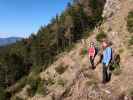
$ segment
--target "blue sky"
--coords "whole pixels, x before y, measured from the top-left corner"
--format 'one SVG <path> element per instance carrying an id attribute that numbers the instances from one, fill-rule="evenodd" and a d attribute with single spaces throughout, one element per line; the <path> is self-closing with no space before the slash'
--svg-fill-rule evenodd
<path id="1" fill-rule="evenodd" d="M 42 24 L 43 25 L 47 25 L 52 18 L 53 17 L 57 14 L 61 13 L 65 8 L 67 4 L 70 0 L 0 0 L 0 37 L 8 37 L 12 36 L 23 37 L 28 37 L 32 32 L 36 32 Z"/>

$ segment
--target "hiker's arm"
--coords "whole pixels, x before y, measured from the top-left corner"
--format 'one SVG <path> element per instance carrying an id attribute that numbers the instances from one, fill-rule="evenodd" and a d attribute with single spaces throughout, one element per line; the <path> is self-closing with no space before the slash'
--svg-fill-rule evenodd
<path id="1" fill-rule="evenodd" d="M 111 51 L 112 53 L 111 48 L 108 48 L 107 51 L 107 57 L 106 61 L 106 65 L 107 67 L 111 59 Z"/>

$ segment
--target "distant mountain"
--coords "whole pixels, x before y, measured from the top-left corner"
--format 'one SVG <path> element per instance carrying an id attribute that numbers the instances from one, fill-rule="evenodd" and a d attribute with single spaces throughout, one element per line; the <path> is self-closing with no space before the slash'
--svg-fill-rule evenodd
<path id="1" fill-rule="evenodd" d="M 17 41 L 23 40 L 21 39 L 23 38 L 15 37 L 9 37 L 7 38 L 0 38 L 0 46 L 3 46 L 11 44 L 16 42 Z"/>

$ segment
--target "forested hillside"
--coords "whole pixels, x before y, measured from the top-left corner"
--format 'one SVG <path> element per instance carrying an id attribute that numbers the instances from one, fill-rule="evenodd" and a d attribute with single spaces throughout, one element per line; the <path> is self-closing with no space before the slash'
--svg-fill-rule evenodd
<path id="1" fill-rule="evenodd" d="M 40 27 L 40 28 L 36 34 L 36 36 L 34 32 L 29 38 L 23 39 L 23 40 L 11 45 L 5 47 L 1 47 L 0 50 L 0 83 L 1 91 L 2 91 L 10 86 L 14 84 L 23 77 L 27 75 L 34 70 L 35 70 L 39 72 L 46 69 L 46 68 L 56 60 L 56 56 L 62 52 L 70 49 L 73 45 L 75 43 L 80 39 L 87 36 L 92 35 L 88 33 L 90 32 L 97 26 L 101 24 L 102 20 L 103 20 L 101 16 L 103 9 L 105 1 L 103 0 L 75 0 L 71 3 L 69 3 L 64 12 L 62 12 L 59 16 L 58 14 L 53 18 L 52 18 L 50 23 L 48 25 Z"/>

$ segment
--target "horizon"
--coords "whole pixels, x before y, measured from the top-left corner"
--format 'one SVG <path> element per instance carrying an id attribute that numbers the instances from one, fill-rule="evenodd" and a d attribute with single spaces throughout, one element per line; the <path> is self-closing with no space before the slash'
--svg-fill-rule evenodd
<path id="1" fill-rule="evenodd" d="M 25 0 L 21 1 L 13 0 L 12 1 L 8 0 L 0 0 L 0 10 L 1 14 L 0 19 L 0 38 L 17 37 L 26 38 L 30 36 L 32 32 L 33 33 L 36 33 L 41 26 L 49 24 L 52 18 L 56 16 L 56 14 L 60 14 L 64 10 L 67 5 L 68 2 L 70 2 L 70 0 L 65 0 L 61 1 L 57 0 L 53 1 L 54 0 L 44 0 L 46 1 L 40 0 Z"/>

